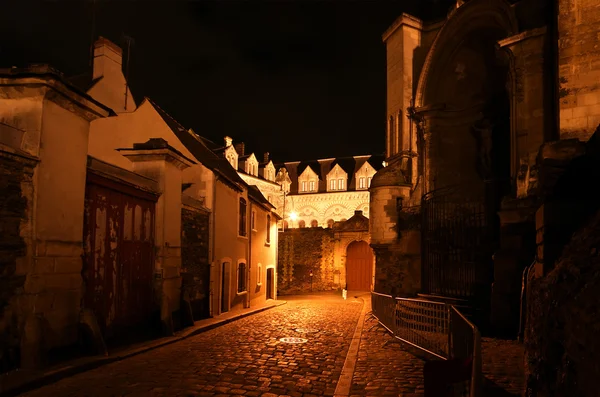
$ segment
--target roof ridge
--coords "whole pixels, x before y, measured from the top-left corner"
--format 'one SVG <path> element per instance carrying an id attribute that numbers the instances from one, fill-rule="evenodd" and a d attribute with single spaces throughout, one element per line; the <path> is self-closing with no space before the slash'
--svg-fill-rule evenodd
<path id="1" fill-rule="evenodd" d="M 151 104 L 157 108 L 162 112 L 175 123 L 180 127 L 185 130 L 187 129 L 178 121 L 165 110 L 149 97 L 145 97 Z"/>

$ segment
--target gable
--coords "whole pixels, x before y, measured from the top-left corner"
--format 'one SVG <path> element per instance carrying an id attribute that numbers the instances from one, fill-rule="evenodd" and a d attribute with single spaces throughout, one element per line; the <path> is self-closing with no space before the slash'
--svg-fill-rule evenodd
<path id="1" fill-rule="evenodd" d="M 348 176 L 347 172 L 343 170 L 341 166 L 338 164 L 336 164 L 327 175 L 328 178 L 335 177 L 337 178 L 338 177 L 342 176 L 347 178 Z"/>
<path id="2" fill-rule="evenodd" d="M 370 161 L 365 161 L 356 172 L 357 175 L 372 175 L 376 173 L 376 171 L 374 167 L 368 162 Z"/>
<path id="3" fill-rule="evenodd" d="M 305 169 L 302 173 L 298 178 L 298 179 L 307 180 L 318 180 L 318 176 L 314 170 L 312 169 L 310 165 L 305 168 Z"/>

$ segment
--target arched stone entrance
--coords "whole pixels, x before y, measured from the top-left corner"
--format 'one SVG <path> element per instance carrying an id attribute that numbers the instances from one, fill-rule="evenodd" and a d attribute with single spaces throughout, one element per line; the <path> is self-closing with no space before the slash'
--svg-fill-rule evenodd
<path id="1" fill-rule="evenodd" d="M 372 282 L 372 274 L 374 258 L 373 253 L 368 243 L 364 241 L 355 241 L 348 245 L 346 252 L 346 289 L 354 291 L 370 291 Z"/>
<path id="2" fill-rule="evenodd" d="M 422 292 L 470 300 L 487 314 L 493 279 L 493 254 L 498 249 L 500 226 L 498 215 L 502 199 L 511 193 L 513 180 L 517 171 L 515 151 L 517 141 L 514 137 L 512 91 L 512 57 L 497 44 L 502 40 L 517 33 L 517 24 L 510 5 L 504 0 L 469 1 L 453 12 L 437 36 L 426 58 L 416 91 L 414 113 L 418 122 L 418 141 L 424 197 L 422 235 L 423 252 L 422 265 Z"/>

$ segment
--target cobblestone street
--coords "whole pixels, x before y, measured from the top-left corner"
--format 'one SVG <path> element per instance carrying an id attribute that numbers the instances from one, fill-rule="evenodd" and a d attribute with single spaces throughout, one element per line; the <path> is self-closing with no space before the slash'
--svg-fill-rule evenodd
<path id="1" fill-rule="evenodd" d="M 362 307 L 362 301 L 350 298 L 345 301 L 338 295 L 323 295 L 319 296 L 291 298 L 285 305 L 242 319 L 173 344 L 86 372 L 22 395 L 34 397 L 61 396 L 229 396 L 237 395 L 256 396 L 268 396 L 287 395 L 294 397 L 320 395 L 333 395 L 345 360 L 347 351 Z M 280 342 L 282 337 L 299 337 L 308 339 L 308 343 L 292 344 Z M 299 327 L 314 332 L 298 332 Z"/>
<path id="2" fill-rule="evenodd" d="M 361 338 L 360 349 L 353 378 L 353 382 L 351 390 L 351 396 L 385 396 L 408 397 L 420 397 L 424 396 L 423 379 L 423 369 L 425 361 L 412 355 L 381 326 L 377 325 L 377 320 L 372 317 L 366 318 Z"/>

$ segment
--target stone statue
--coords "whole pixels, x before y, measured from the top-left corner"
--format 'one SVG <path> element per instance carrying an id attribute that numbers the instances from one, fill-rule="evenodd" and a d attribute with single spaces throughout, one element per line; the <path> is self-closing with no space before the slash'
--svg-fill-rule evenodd
<path id="1" fill-rule="evenodd" d="M 483 117 L 472 126 L 472 131 L 478 143 L 479 163 L 481 176 L 485 179 L 491 179 L 493 175 L 492 168 L 492 160 L 491 156 L 492 148 L 492 141 L 493 125 L 489 119 Z"/>

